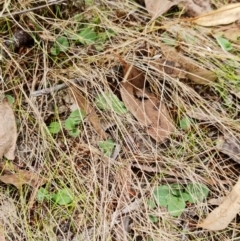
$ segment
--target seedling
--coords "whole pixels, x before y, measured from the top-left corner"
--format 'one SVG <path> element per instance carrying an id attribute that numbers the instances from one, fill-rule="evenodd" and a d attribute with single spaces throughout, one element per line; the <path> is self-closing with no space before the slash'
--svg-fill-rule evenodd
<path id="1" fill-rule="evenodd" d="M 180 125 L 181 129 L 186 130 L 188 130 L 191 126 L 191 120 L 187 117 L 185 117 L 180 120 Z"/>
<path id="2" fill-rule="evenodd" d="M 113 140 L 109 139 L 108 140 L 99 142 L 98 144 L 100 148 L 107 157 L 111 157 L 112 154 L 115 146 L 115 142 L 114 144 Z"/>
<path id="3" fill-rule="evenodd" d="M 209 190 L 204 184 L 199 183 L 195 183 L 193 184 L 189 184 L 184 188 L 182 185 L 178 184 L 163 185 L 157 186 L 154 190 L 154 195 L 153 199 L 150 199 L 147 204 L 152 209 L 153 209 L 158 205 L 162 207 L 166 207 L 169 213 L 173 216 L 180 216 L 184 210 L 186 206 L 186 202 L 193 203 L 201 202 L 202 201 L 208 196 Z M 154 216 L 149 216 L 149 217 L 151 221 L 156 222 L 159 220 Z"/>
<path id="4" fill-rule="evenodd" d="M 96 97 L 95 102 L 99 109 L 106 111 L 113 111 L 119 114 L 123 114 L 127 113 L 127 110 L 123 102 L 119 100 L 117 96 L 110 92 L 106 92 L 108 93 L 104 93 L 100 94 Z"/>
<path id="5" fill-rule="evenodd" d="M 231 42 L 230 42 L 226 39 L 222 37 L 217 37 L 216 39 L 218 43 L 221 47 L 223 50 L 228 51 L 232 50 L 232 46 Z"/>
<path id="6" fill-rule="evenodd" d="M 53 193 L 49 193 L 47 189 L 45 188 L 40 188 L 37 193 L 36 198 L 38 202 L 48 201 L 51 200 L 57 204 L 60 205 L 65 206 L 73 202 L 74 196 L 70 190 L 66 188 L 58 190 L 58 191 Z"/>
<path id="7" fill-rule="evenodd" d="M 66 120 L 65 119 L 64 126 L 65 128 L 72 137 L 76 137 L 80 134 L 79 123 L 80 125 L 85 117 L 85 113 L 81 110 L 77 109 L 78 110 L 73 111 Z M 55 122 L 55 120 L 53 123 L 52 121 L 48 127 L 48 128 L 51 134 L 57 134 L 61 130 L 61 126 L 59 122 Z"/>
<path id="8" fill-rule="evenodd" d="M 113 36 L 116 35 L 114 31 L 109 29 L 103 32 L 99 33 L 98 33 L 94 30 L 95 29 L 90 27 L 87 27 L 83 28 L 77 33 L 76 34 L 71 31 L 66 31 L 65 34 L 67 36 L 60 36 L 60 37 L 56 39 L 56 41 L 50 50 L 51 54 L 56 56 L 60 54 L 61 52 L 65 52 L 69 49 L 70 43 L 69 45 L 69 40 L 72 40 L 74 44 L 75 43 L 80 43 L 83 45 L 98 44 L 102 44 L 108 40 Z M 98 49 L 99 45 L 95 47 Z"/>
<path id="9" fill-rule="evenodd" d="M 69 134 L 73 137 L 77 137 L 80 133 L 78 126 L 83 120 L 85 116 L 85 113 L 81 110 L 78 109 L 78 110 L 73 111 L 70 115 L 66 120 L 64 125 L 66 130 L 68 130 Z"/>
<path id="10" fill-rule="evenodd" d="M 50 133 L 53 134 L 57 134 L 61 129 L 60 123 L 58 122 L 51 122 L 49 126 L 48 127 Z"/>
<path id="11" fill-rule="evenodd" d="M 61 51 L 62 52 L 66 52 L 67 51 L 69 47 L 69 43 L 67 38 L 65 36 L 61 36 L 58 38 L 57 39 L 53 46 L 50 50 L 51 54 L 54 55 L 59 55 Z"/>

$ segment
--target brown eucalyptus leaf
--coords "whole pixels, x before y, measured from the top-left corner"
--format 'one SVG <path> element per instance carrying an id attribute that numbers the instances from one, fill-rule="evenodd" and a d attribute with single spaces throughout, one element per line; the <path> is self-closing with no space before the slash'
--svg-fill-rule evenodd
<path id="1" fill-rule="evenodd" d="M 31 171 L 23 170 L 18 170 L 18 172 L 13 174 L 8 174 L 1 176 L 0 177 L 0 181 L 4 182 L 6 184 L 11 184 L 18 188 L 19 189 L 23 186 L 21 185 L 27 184 L 33 187 L 35 187 L 43 185 L 46 181 L 45 179 L 41 178 L 38 174 Z"/>
<path id="2" fill-rule="evenodd" d="M 147 10 L 152 17 L 152 18 L 156 18 L 167 12 L 172 6 L 176 5 L 182 1 L 183 0 L 145 0 L 145 5 Z"/>
<path id="3" fill-rule="evenodd" d="M 164 142 L 173 132 L 175 128 L 165 105 L 161 102 L 151 93 L 147 91 L 145 87 L 146 85 L 145 75 L 142 71 L 131 65 L 128 65 L 119 55 L 119 58 L 123 66 L 124 78 L 121 84 L 120 89 L 121 96 L 124 103 L 127 108 L 142 125 L 145 126 L 149 135 L 158 142 Z"/>
<path id="4" fill-rule="evenodd" d="M 201 15 L 190 20 L 192 22 L 199 25 L 207 27 L 220 25 L 224 25 L 232 23 L 240 19 L 240 3 L 235 3 L 231 4 L 228 4 L 218 9 L 205 14 Z"/>
<path id="5" fill-rule="evenodd" d="M 11 107 L 6 99 L 2 99 L 4 100 L 0 100 L 0 157 L 1 159 L 4 155 L 7 159 L 12 160 L 15 158 L 15 154 L 14 154 L 16 146 L 17 134 L 17 130 L 15 121 L 15 117 L 13 111 Z"/>
<path id="6" fill-rule="evenodd" d="M 134 88 L 131 84 L 126 82 L 121 84 L 120 90 L 123 101 L 127 108 L 142 125 L 146 127 L 147 133 L 154 139 L 158 142 L 164 142 L 173 132 L 175 128 L 172 120 L 171 119 L 167 109 L 165 105 L 156 98 L 153 94 L 149 93 L 145 90 L 142 99 L 139 99 L 134 96 Z M 139 97 L 139 92 L 138 95 Z"/>
<path id="7" fill-rule="evenodd" d="M 179 63 L 182 67 L 182 72 L 185 73 L 180 75 L 180 76 L 184 76 L 184 75 L 191 80 L 198 84 L 208 84 L 217 79 L 217 78 L 216 74 L 199 66 L 195 61 L 188 57 L 187 57 L 180 53 L 175 50 L 175 48 L 166 45 L 162 43 L 160 43 L 160 47 L 165 59 L 168 61 L 171 61 L 175 63 Z"/>
<path id="8" fill-rule="evenodd" d="M 205 229 L 214 231 L 226 229 L 229 224 L 236 216 L 240 210 L 240 177 L 235 185 L 232 190 L 218 207 L 211 212 L 203 222 L 197 225 L 197 226 Z"/>

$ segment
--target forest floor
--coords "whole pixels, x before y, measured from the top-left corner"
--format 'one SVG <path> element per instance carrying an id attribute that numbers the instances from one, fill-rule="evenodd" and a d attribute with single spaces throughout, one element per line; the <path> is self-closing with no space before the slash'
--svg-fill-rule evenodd
<path id="1" fill-rule="evenodd" d="M 165 241 L 212 240 L 240 240 L 240 227 L 238 214 L 225 230 L 211 231 L 197 227 L 232 189 L 239 177 L 240 151 L 240 40 L 232 35 L 240 32 L 239 24 L 232 24 L 225 36 L 217 42 L 214 30 L 178 20 L 185 17 L 177 7 L 173 7 L 167 14 L 152 21 L 150 16 L 144 7 L 134 1 L 65 1 L 43 7 L 47 1 L 0 1 L 3 12 L 0 16 L 0 66 L 1 88 L 11 104 L 16 119 L 18 136 L 14 161 L 3 159 L 1 165 L 2 175 L 23 175 L 21 183 L 0 182 L 0 213 L 2 240 L 30 241 L 49 240 L 53 241 L 108 240 Z M 124 88 L 133 74 L 136 79 L 141 75 L 140 84 L 145 86 L 134 91 L 133 102 L 127 100 Z M 164 133 L 151 131 L 146 119 L 153 120 L 153 116 L 162 111 L 157 117 L 160 127 L 165 126 Z M 220 7 L 228 3 L 215 0 L 215 6 Z M 140 109 L 146 112 L 142 118 L 137 109 L 138 104 Z M 157 112 L 154 100 L 158 102 Z M 228 28 L 221 27 L 220 32 Z"/>

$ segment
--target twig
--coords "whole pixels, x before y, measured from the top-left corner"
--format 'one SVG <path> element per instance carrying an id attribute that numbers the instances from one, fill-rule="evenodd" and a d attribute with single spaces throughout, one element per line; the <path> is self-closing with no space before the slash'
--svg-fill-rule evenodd
<path id="1" fill-rule="evenodd" d="M 5 17 L 7 17 L 21 14 L 37 10 L 53 5 L 55 5 L 63 2 L 66 0 L 60 0 L 58 1 L 51 2 L 47 4 L 46 4 L 36 7 L 34 7 L 30 9 L 26 9 L 21 11 L 10 13 L 8 13 L 0 15 L 0 18 Z"/>
<path id="2" fill-rule="evenodd" d="M 48 94 L 59 91 L 60 90 L 65 89 L 69 87 L 69 84 L 65 83 L 61 84 L 48 88 L 35 91 L 31 93 L 31 96 L 35 97 Z M 73 79 L 75 80 L 71 80 L 71 82 L 77 84 L 83 81 L 79 79 Z"/>

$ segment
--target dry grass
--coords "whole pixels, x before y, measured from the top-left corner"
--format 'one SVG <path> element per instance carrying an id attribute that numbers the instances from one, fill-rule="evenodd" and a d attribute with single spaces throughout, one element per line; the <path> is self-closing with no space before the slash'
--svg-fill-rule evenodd
<path id="1" fill-rule="evenodd" d="M 234 53 L 225 53 L 212 38 L 201 29 L 184 23 L 171 24 L 174 19 L 162 19 L 154 25 L 148 24 L 148 14 L 131 1 L 107 1 L 103 0 L 91 5 L 78 4 L 58 5 L 14 16 L 0 18 L 1 49 L 5 49 L 6 53 L 2 55 L 1 66 L 2 88 L 5 93 L 15 97 L 14 110 L 16 115 L 18 128 L 17 158 L 14 162 L 22 168 L 35 171 L 48 179 L 46 188 L 52 192 L 67 187 L 74 193 L 74 202 L 67 206 L 60 206 L 47 201 L 42 203 L 36 202 L 30 207 L 28 202 L 33 189 L 26 185 L 19 191 L 8 185 L 1 185 L 2 207 L 6 205 L 4 199 L 13 204 L 10 209 L 14 209 L 14 215 L 4 214 L 3 226 L 7 240 L 155 240 L 177 241 L 198 240 L 239 240 L 239 224 L 237 217 L 228 228 L 220 232 L 210 232 L 195 228 L 196 223 L 204 218 L 214 208 L 205 202 L 187 206 L 184 212 L 179 218 L 171 217 L 165 209 L 159 207 L 151 211 L 146 202 L 152 195 L 154 187 L 161 184 L 176 183 L 186 184 L 199 182 L 207 185 L 210 190 L 209 199 L 226 195 L 238 178 L 239 166 L 227 156 L 218 152 L 215 147 L 218 136 L 225 133 L 239 140 L 240 135 L 239 116 L 239 62 L 239 47 L 236 43 Z M 124 115 L 98 110 L 99 119 L 109 127 L 110 136 L 120 147 L 120 152 L 116 160 L 104 156 L 98 146 L 99 137 L 86 119 L 79 137 L 73 139 L 64 129 L 57 135 L 50 135 L 46 126 L 52 121 L 57 120 L 62 123 L 70 113 L 71 91 L 67 89 L 48 95 L 32 98 L 31 91 L 57 85 L 62 82 L 69 83 L 72 79 L 81 78 L 79 89 L 93 105 L 96 94 L 109 91 L 111 81 L 117 88 L 121 79 L 115 67 L 120 65 L 116 55 L 120 55 L 127 62 L 135 65 L 146 72 L 152 91 L 165 102 L 177 127 L 176 132 L 165 145 L 156 144 L 146 133 L 143 128 L 130 114 Z M 207 86 L 175 79 L 168 76 L 164 79 L 159 78 L 160 73 L 148 68 L 149 57 L 140 57 L 135 54 L 146 42 L 152 57 L 160 53 L 159 42 L 165 41 L 176 40 L 179 51 L 197 61 L 199 65 L 214 71 L 218 76 L 218 81 Z M 104 44 L 101 51 L 94 52 L 90 46 L 76 45 L 72 42 L 67 52 L 56 57 L 49 54 L 54 39 L 66 33 L 75 34 L 80 22 L 96 27 L 101 33 L 110 28 L 117 34 Z M 14 52 L 4 44 L 19 27 L 28 32 L 35 40 L 34 45 L 21 48 Z M 200 106 L 210 118 L 206 120 L 192 119 L 191 129 L 183 130 L 179 127 L 179 122 L 189 111 Z M 30 0 L 21 4 L 14 1 L 4 6 L 11 13 L 45 4 L 45 1 Z M 149 214 L 160 218 L 157 223 L 153 223 L 148 219 Z M 74 16 L 81 13 L 81 20 L 76 21 Z M 129 230 L 122 231 L 124 223 Z"/>

